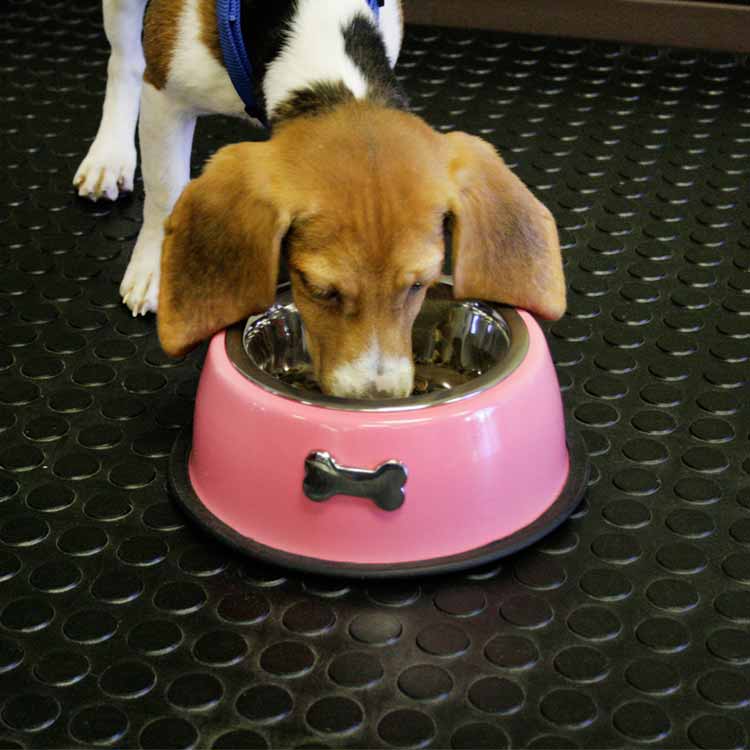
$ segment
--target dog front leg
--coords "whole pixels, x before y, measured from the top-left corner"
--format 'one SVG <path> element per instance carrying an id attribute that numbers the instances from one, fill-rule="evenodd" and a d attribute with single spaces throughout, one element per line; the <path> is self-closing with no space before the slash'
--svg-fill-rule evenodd
<path id="1" fill-rule="evenodd" d="M 135 134 L 142 80 L 145 65 L 141 39 L 144 10 L 147 0 L 103 0 L 104 29 L 111 48 L 107 71 L 107 84 L 102 116 L 96 137 L 74 177 L 73 184 L 79 195 L 95 201 L 100 198 L 115 200 L 121 192 L 132 192 L 136 160 Z"/>
<path id="2" fill-rule="evenodd" d="M 120 294 L 135 316 L 157 311 L 161 254 L 165 222 L 190 176 L 190 159 L 196 119 L 195 112 L 187 109 L 174 98 L 146 82 L 143 86 L 139 127 L 139 137 L 145 193 L 144 221 L 120 288 Z"/>

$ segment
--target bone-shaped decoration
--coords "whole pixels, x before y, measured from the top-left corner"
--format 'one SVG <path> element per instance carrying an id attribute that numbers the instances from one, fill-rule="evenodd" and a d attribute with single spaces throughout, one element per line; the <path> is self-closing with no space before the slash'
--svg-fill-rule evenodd
<path id="1" fill-rule="evenodd" d="M 317 451 L 308 455 L 305 464 L 306 472 L 303 487 L 306 497 L 316 502 L 323 502 L 337 495 L 343 495 L 371 500 L 376 506 L 385 511 L 394 511 L 400 508 L 405 500 L 405 486 L 407 479 L 407 469 L 395 460 L 382 464 L 375 471 L 339 466 L 329 452 Z"/>

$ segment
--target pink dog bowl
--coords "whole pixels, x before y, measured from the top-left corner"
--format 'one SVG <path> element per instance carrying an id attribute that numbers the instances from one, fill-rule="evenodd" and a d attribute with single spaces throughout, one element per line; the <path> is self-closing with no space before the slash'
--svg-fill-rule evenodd
<path id="1" fill-rule="evenodd" d="M 418 386 L 427 392 L 406 399 L 377 401 L 342 400 L 301 388 L 307 359 L 300 319 L 287 288 L 281 293 L 274 309 L 214 337 L 210 345 L 198 389 L 193 429 L 180 436 L 172 455 L 169 480 L 180 503 L 204 528 L 239 550 L 274 563 L 311 572 L 343 576 L 380 577 L 434 573 L 465 568 L 516 552 L 553 530 L 575 510 L 587 483 L 588 463 L 580 438 L 566 428 L 558 381 L 542 330 L 528 313 L 480 302 L 452 300 L 450 286 L 443 284 L 432 290 L 413 330 Z"/>

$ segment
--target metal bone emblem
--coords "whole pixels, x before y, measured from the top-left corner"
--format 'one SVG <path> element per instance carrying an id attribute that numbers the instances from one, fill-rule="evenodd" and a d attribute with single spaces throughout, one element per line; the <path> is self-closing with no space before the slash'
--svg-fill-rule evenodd
<path id="1" fill-rule="evenodd" d="M 308 456 L 305 463 L 306 472 L 303 487 L 306 496 L 316 502 L 323 502 L 337 495 L 344 495 L 372 500 L 381 510 L 394 511 L 401 507 L 405 500 L 405 486 L 407 479 L 407 470 L 403 465 L 395 461 L 390 461 L 383 464 L 374 471 L 339 466 L 328 452 L 315 451 Z"/>

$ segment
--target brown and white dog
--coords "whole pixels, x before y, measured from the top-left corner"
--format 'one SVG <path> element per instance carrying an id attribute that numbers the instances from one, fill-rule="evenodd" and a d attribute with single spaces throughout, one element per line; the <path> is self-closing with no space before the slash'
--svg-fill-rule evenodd
<path id="1" fill-rule="evenodd" d="M 555 320 L 565 311 L 565 284 L 555 220 L 485 141 L 462 133 L 440 134 L 409 112 L 392 70 L 400 51 L 403 29 L 400 2 L 386 0 L 378 18 L 366 0 L 243 0 L 243 11 L 252 17 L 245 38 L 253 67 L 253 87 L 273 131 L 269 142 L 228 145 L 211 158 L 201 177 L 189 183 L 190 154 L 197 115 L 220 114 L 249 118 L 223 64 L 213 0 L 151 0 L 143 25 L 146 0 L 104 0 L 104 25 L 111 47 L 106 95 L 99 132 L 73 181 L 81 197 L 113 199 L 133 186 L 136 122 L 139 128 L 145 196 L 144 222 L 119 291 L 134 315 L 158 310 L 158 334 L 167 353 L 182 354 L 224 327 L 273 304 L 281 255 L 285 254 L 317 378 L 325 392 L 339 396 L 406 396 L 412 389 L 411 329 L 428 287 L 439 278 L 444 259 L 444 222 L 452 223 L 455 296 L 504 302 Z"/>

